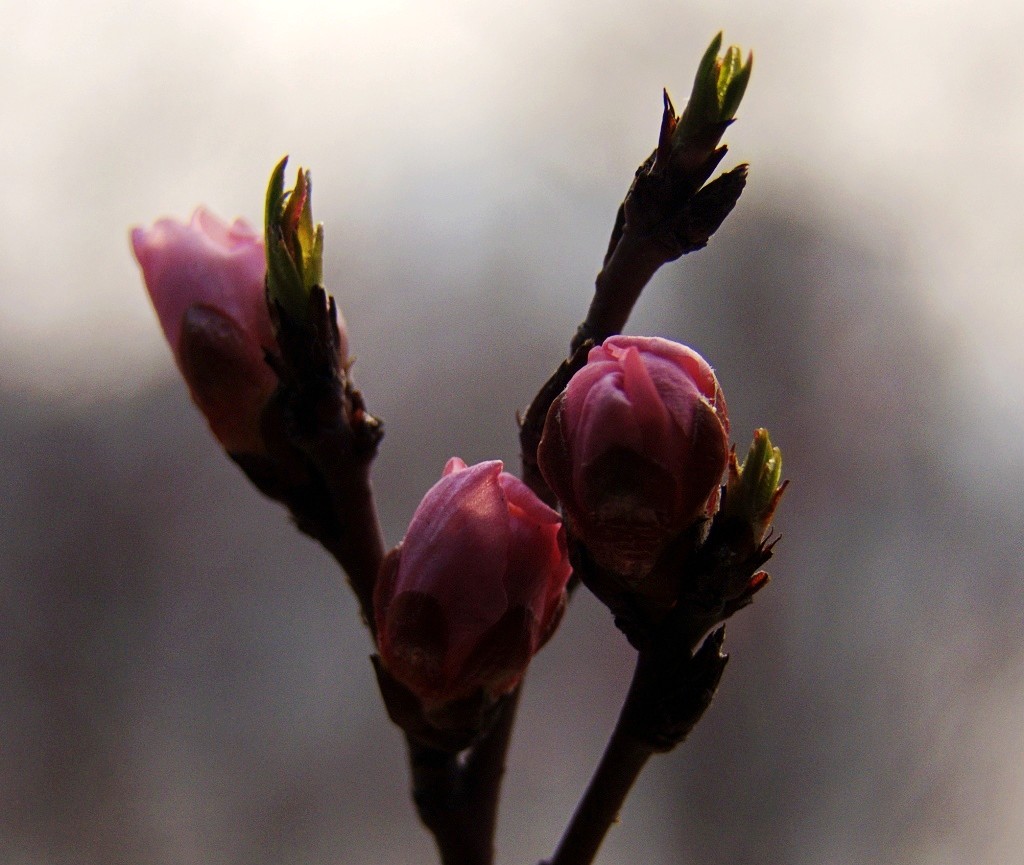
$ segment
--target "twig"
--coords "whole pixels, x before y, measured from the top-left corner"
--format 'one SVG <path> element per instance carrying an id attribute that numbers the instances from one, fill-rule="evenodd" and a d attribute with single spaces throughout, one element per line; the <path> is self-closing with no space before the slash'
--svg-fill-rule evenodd
<path id="1" fill-rule="evenodd" d="M 649 744 L 634 738 L 620 719 L 615 729 L 592 779 L 553 857 L 546 865 L 591 865 L 610 827 L 614 823 L 631 788 L 654 750 Z"/>
<path id="2" fill-rule="evenodd" d="M 435 838 L 442 865 L 490 865 L 493 855 L 491 839 L 483 833 L 472 812 L 472 793 L 469 789 L 457 755 L 422 746 L 410 741 L 409 750 L 412 781 L 412 794 L 420 819 Z"/>
<path id="3" fill-rule="evenodd" d="M 609 743 L 553 857 L 544 865 L 591 865 L 611 825 L 615 822 L 629 792 L 652 754 L 671 750 L 687 736 L 706 711 L 718 686 L 728 658 L 721 653 L 725 628 L 720 628 L 707 638 L 695 655 L 676 653 L 677 635 L 669 633 L 649 650 L 640 652 L 631 685 Z"/>
<path id="4" fill-rule="evenodd" d="M 584 366 L 589 348 L 622 331 L 645 286 L 663 264 L 704 246 L 737 202 L 746 182 L 747 166 L 742 165 L 706 184 L 728 151 L 717 143 L 729 122 L 713 124 L 700 140 L 680 154 L 672 145 L 672 134 L 679 119 L 666 92 L 658 147 L 637 170 L 632 185 L 619 208 L 588 314 L 571 341 L 569 358 L 562 363 L 534 399 L 523 418 L 520 433 L 524 480 L 549 504 L 556 505 L 555 496 L 539 472 L 536 455 L 548 410 L 574 373 Z M 695 656 L 691 652 L 711 624 L 674 623 L 669 619 L 661 632 L 639 654 L 633 681 L 607 748 L 552 860 L 545 865 L 590 865 L 640 772 L 652 754 L 672 747 L 684 738 L 706 709 L 724 669 L 725 657 L 719 654 L 724 628 L 709 637 Z"/>
<path id="5" fill-rule="evenodd" d="M 345 516 L 334 536 L 318 539 L 342 567 L 358 600 L 361 614 L 371 633 L 375 632 L 373 609 L 373 594 L 376 578 L 385 553 L 385 545 L 368 471 L 348 477 L 336 492 L 346 504 Z"/>
<path id="6" fill-rule="evenodd" d="M 343 567 L 358 599 L 364 620 L 373 631 L 373 591 L 385 550 L 369 474 L 384 432 L 382 423 L 367 412 L 363 396 L 353 383 L 346 359 L 338 354 L 345 341 L 340 333 L 335 302 L 321 286 L 312 287 L 305 319 L 294 319 L 279 303 L 271 303 L 281 355 L 267 355 L 281 382 L 274 407 L 264 414 L 265 437 L 270 441 L 277 483 L 281 488 L 277 496 L 286 502 L 300 529 L 323 544 Z"/>
<path id="7" fill-rule="evenodd" d="M 491 865 L 494 857 L 494 839 L 500 791 L 519 693 L 519 688 L 504 701 L 493 727 L 461 758 L 451 752 L 423 745 L 407 736 L 413 785 L 412 794 L 420 819 L 434 836 L 443 865 Z"/>
<path id="8" fill-rule="evenodd" d="M 502 705 L 492 728 L 470 751 L 466 758 L 464 769 L 468 786 L 478 794 L 476 807 L 482 829 L 490 840 L 493 854 L 493 841 L 496 829 L 498 809 L 508 750 L 510 744 L 522 688 L 521 682 Z"/>
<path id="9" fill-rule="evenodd" d="M 586 339 L 598 343 L 622 331 L 643 289 L 661 266 L 687 253 L 703 248 L 731 211 L 742 192 L 746 180 L 747 166 L 742 165 L 707 183 L 727 152 L 727 147 L 717 145 L 729 121 L 709 125 L 697 139 L 681 151 L 673 145 L 673 133 L 679 119 L 666 91 L 658 146 L 637 170 L 632 185 L 618 210 L 601 272 L 597 276 L 595 293 L 586 318 L 577 331 L 570 348 L 574 352 Z"/>

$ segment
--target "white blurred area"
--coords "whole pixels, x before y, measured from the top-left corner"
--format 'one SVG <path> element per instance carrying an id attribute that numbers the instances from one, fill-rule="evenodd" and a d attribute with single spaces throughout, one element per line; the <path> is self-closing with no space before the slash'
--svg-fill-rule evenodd
<path id="1" fill-rule="evenodd" d="M 369 647 L 335 569 L 218 454 L 184 394 L 129 251 L 128 227 L 168 215 L 186 218 L 197 204 L 259 224 L 266 178 L 284 152 L 314 174 L 314 215 L 327 224 L 327 272 L 348 320 L 358 380 L 389 426 L 378 473 L 385 527 L 392 543 L 448 455 L 515 460 L 513 410 L 526 404 L 582 317 L 619 200 L 656 137 L 664 85 L 682 107 L 700 54 L 715 31 L 755 53 L 754 74 L 724 163 L 751 162 L 751 181 L 733 216 L 706 250 L 663 272 L 645 295 L 631 328 L 690 341 L 719 368 L 739 441 L 765 423 L 782 445 L 793 480 L 772 587 L 730 627 L 731 665 L 719 700 L 690 743 L 652 766 L 598 862 L 1005 865 L 1024 850 L 1024 504 L 1024 219 L 1024 5 L 1006 0 L 828 3 L 480 0 L 138 2 L 0 1 L 5 42 L 0 57 L 0 423 L 0 527 L 0 860 L 15 865 L 429 862 L 431 849 L 408 803 L 398 735 L 386 727 L 365 659 Z M 628 675 L 629 654 L 597 604 L 582 596 L 530 675 L 499 842 L 500 862 L 532 863 L 549 854 L 602 744 Z"/>
<path id="2" fill-rule="evenodd" d="M 1024 375 L 1020 190 L 1024 184 L 1024 66 L 1018 62 L 1024 11 L 1014 2 L 709 3 L 511 2 L 204 2 L 145 3 L 45 1 L 5 6 L 5 50 L 0 58 L 4 230 L 0 239 L 4 382 L 76 397 L 136 386 L 166 369 L 166 357 L 124 241 L 125 227 L 169 213 L 183 218 L 201 201 L 223 215 L 260 220 L 261 186 L 275 160 L 285 153 L 314 170 L 319 207 L 329 219 L 330 254 L 344 262 L 366 238 L 412 259 L 430 259 L 436 245 L 459 248 L 458 268 L 496 253 L 470 241 L 505 211 L 555 196 L 582 230 L 560 233 L 568 254 L 535 264 L 549 276 L 570 277 L 577 307 L 594 265 L 575 256 L 604 241 L 597 232 L 639 157 L 648 150 L 662 85 L 683 102 L 695 60 L 711 33 L 723 27 L 728 40 L 756 48 L 755 78 L 730 139 L 736 155 L 755 164 L 750 195 L 770 205 L 774 190 L 808 194 L 821 211 L 871 239 L 888 236 L 908 250 L 924 304 L 967 340 L 978 383 L 1020 412 L 1018 383 Z"/>

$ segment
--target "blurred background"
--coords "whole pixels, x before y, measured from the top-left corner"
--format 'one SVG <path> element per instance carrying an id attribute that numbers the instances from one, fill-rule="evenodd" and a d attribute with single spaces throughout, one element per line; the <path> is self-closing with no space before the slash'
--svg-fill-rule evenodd
<path id="1" fill-rule="evenodd" d="M 651 764 L 599 857 L 599 863 L 1007 864 L 1024 850 L 1024 392 L 1022 193 L 1024 189 L 1024 6 L 1007 0 L 888 3 L 547 0 L 245 0 L 0 2 L 6 41 L 0 57 L 0 352 L 0 860 L 11 865 L 236 865 L 433 862 L 432 844 L 412 814 L 400 734 L 386 722 L 367 659 L 371 646 L 337 568 L 222 456 L 176 373 L 128 248 L 127 228 L 168 214 L 184 220 L 197 204 L 259 224 L 266 177 L 283 152 L 314 172 L 314 215 L 326 223 L 328 281 L 348 319 L 357 380 L 388 429 L 376 477 L 388 542 L 398 542 L 417 502 L 451 455 L 517 464 L 514 416 L 560 359 L 585 308 L 619 200 L 656 139 L 663 85 L 683 104 L 701 53 L 718 28 L 757 57 L 725 166 L 749 160 L 752 178 L 737 209 L 707 249 L 663 270 L 642 299 L 629 330 L 688 341 L 717 367 L 740 446 L 763 424 L 783 448 L 792 486 L 780 513 L 773 585 L 729 627 L 730 666 L 713 709 L 684 746 Z M 581 591 L 556 637 L 533 664 L 513 747 L 499 838 L 499 863 L 534 863 L 550 853 L 603 746 L 631 672 L 631 653 L 603 610 Z"/>

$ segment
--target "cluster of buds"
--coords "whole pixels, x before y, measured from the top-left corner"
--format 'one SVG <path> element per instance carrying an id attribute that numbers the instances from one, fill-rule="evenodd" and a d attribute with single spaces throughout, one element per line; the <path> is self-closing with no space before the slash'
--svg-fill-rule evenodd
<path id="1" fill-rule="evenodd" d="M 196 403 L 224 448 L 234 456 L 266 455 L 269 447 L 265 411 L 288 366 L 316 354 L 318 334 L 312 331 L 318 304 L 325 309 L 330 348 L 326 365 L 338 379 L 348 368 L 348 341 L 344 321 L 322 287 L 323 227 L 312 223 L 309 175 L 299 168 L 295 190 L 283 189 L 284 159 L 275 168 L 268 189 L 266 215 L 266 241 L 241 218 L 228 225 L 204 208 L 198 208 L 187 225 L 171 219 L 158 220 L 150 229 L 138 227 L 131 232 L 131 242 L 153 304 L 176 361 Z M 289 350 L 296 340 L 303 344 L 296 350 Z"/>
<path id="2" fill-rule="evenodd" d="M 266 241 L 240 219 L 229 227 L 201 208 L 187 225 L 167 219 L 132 231 L 132 244 L 159 319 L 185 381 L 218 440 L 264 492 L 287 502 L 300 526 L 330 546 L 343 529 L 347 475 L 363 467 L 350 457 L 362 431 L 371 457 L 380 427 L 366 412 L 348 377 L 348 340 L 343 320 L 322 286 L 323 228 L 311 220 L 309 175 L 300 169 L 293 191 L 283 189 L 284 160 L 273 171 L 266 200 Z M 531 658 L 550 637 L 563 611 L 570 568 L 561 518 L 497 460 L 470 467 L 454 458 L 416 511 L 405 538 L 385 559 L 363 605 L 378 645 L 377 673 L 391 716 L 418 741 L 452 751 L 463 748 L 481 733 L 501 698 L 517 685 Z M 331 502 L 332 484 L 344 493 Z"/>
<path id="3" fill-rule="evenodd" d="M 391 715 L 416 741 L 453 752 L 474 741 L 559 622 L 572 569 L 610 607 L 634 644 L 649 645 L 666 619 L 697 639 L 745 603 L 767 579 L 756 570 L 772 552 L 765 537 L 781 493 L 781 455 L 761 429 L 742 467 L 731 450 L 727 406 L 713 368 L 693 349 L 662 338 L 611 336 L 590 348 L 584 365 L 550 394 L 538 443 L 523 455 L 543 480 L 532 489 L 493 460 L 470 467 L 454 457 L 416 510 L 402 543 L 385 556 L 360 553 L 346 510 L 368 507 L 354 496 L 353 475 L 365 481 L 381 432 L 351 382 L 348 338 L 343 319 L 323 285 L 323 226 L 312 222 L 310 175 L 299 169 L 294 189 L 284 189 L 285 159 L 273 171 L 266 198 L 264 240 L 241 219 L 228 226 L 201 208 L 187 225 L 168 220 L 132 232 L 132 245 L 156 311 L 181 373 L 217 439 L 264 491 L 288 503 L 301 528 L 323 541 L 350 573 L 370 567 L 357 589 L 378 648 L 376 672 Z M 701 189 L 725 153 L 718 143 L 742 98 L 752 67 L 733 46 L 720 58 L 720 33 L 700 63 L 689 104 L 679 117 L 667 97 L 659 146 L 639 173 L 623 207 L 606 264 L 609 275 L 591 312 L 606 323 L 581 327 L 581 342 L 612 330 L 642 286 L 632 266 L 642 245 L 654 239 L 670 257 L 701 246 L 736 201 L 746 174 L 740 169 Z M 536 493 L 549 496 L 562 513 L 543 502 Z"/>
<path id="4" fill-rule="evenodd" d="M 550 405 L 538 451 L 538 467 L 566 515 L 577 574 L 615 613 L 620 626 L 637 645 L 647 644 L 658 624 L 671 613 L 676 619 L 697 594 L 704 599 L 695 615 L 701 624 L 697 637 L 726 616 L 718 616 L 734 598 L 737 573 L 748 587 L 752 572 L 771 555 L 762 542 L 780 495 L 781 455 L 761 429 L 756 435 L 751 455 L 741 469 L 729 444 L 729 420 L 724 396 L 711 366 L 693 349 L 661 338 L 617 336 L 590 350 L 587 361 Z M 709 542 L 720 557 L 728 552 L 731 568 L 728 579 L 705 573 Z M 721 511 L 721 481 L 728 466 L 730 477 Z"/>

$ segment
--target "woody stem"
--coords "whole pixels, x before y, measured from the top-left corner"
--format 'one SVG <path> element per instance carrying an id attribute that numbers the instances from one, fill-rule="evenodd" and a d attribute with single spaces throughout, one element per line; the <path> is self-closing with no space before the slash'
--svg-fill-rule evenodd
<path id="1" fill-rule="evenodd" d="M 591 865 L 607 833 L 617 817 L 633 785 L 655 749 L 633 733 L 631 719 L 633 713 L 630 707 L 637 702 L 636 690 L 641 687 L 641 664 L 639 659 L 630 689 L 616 725 L 598 766 L 564 834 L 554 855 L 545 865 Z"/>
<path id="2" fill-rule="evenodd" d="M 491 865 L 494 857 L 494 840 L 500 791 L 519 693 L 518 687 L 506 700 L 494 725 L 461 759 L 456 755 L 409 741 L 412 793 L 420 819 L 434 836 L 443 865 Z"/>

